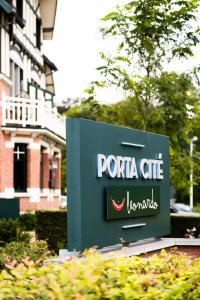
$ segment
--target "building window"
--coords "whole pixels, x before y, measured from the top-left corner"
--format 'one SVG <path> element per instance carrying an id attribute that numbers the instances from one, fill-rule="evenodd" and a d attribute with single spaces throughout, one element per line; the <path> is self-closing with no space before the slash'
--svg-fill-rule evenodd
<path id="1" fill-rule="evenodd" d="M 44 155 L 43 153 L 44 149 L 45 148 L 41 147 L 40 156 L 40 189 L 43 190 L 44 186 Z"/>
<path id="2" fill-rule="evenodd" d="M 23 18 L 23 0 L 16 0 L 16 11 L 18 15 L 22 20 Z"/>
<path id="3" fill-rule="evenodd" d="M 11 92 L 11 96 L 15 97 L 16 96 L 20 96 L 20 95 L 23 90 L 23 70 L 17 65 L 12 61 L 10 63 L 10 71 L 12 83 Z"/>
<path id="4" fill-rule="evenodd" d="M 26 192 L 27 186 L 27 145 L 25 144 L 20 144 L 16 143 L 14 149 L 14 188 L 16 192 Z"/>
<path id="5" fill-rule="evenodd" d="M 55 189 L 56 187 L 56 178 L 57 166 L 57 162 L 56 158 L 52 158 L 50 162 L 49 177 L 49 188 L 51 189 Z"/>
<path id="6" fill-rule="evenodd" d="M 41 47 L 41 21 L 38 17 L 36 20 L 36 46 L 40 51 Z"/>
<path id="7" fill-rule="evenodd" d="M 21 27 L 23 28 L 25 25 L 25 21 L 23 19 L 23 0 L 16 0 L 16 15 L 15 17 L 16 21 L 20 26 Z"/>

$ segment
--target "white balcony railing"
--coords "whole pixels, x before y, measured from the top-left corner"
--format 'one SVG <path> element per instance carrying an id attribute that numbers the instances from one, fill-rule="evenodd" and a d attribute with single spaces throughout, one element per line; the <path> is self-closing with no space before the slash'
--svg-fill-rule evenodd
<path id="1" fill-rule="evenodd" d="M 55 134 L 63 138 L 66 136 L 65 129 L 65 122 L 61 115 L 57 114 L 57 109 L 50 108 L 45 101 L 39 100 L 34 100 L 25 98 L 7 97 L 3 97 L 2 102 L 2 126 L 16 126 L 14 125 L 25 127 L 36 127 L 45 128 L 49 130 Z"/>

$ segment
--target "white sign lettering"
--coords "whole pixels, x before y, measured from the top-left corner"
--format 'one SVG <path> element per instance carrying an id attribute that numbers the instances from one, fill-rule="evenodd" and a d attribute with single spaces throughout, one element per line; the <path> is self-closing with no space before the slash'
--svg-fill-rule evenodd
<path id="1" fill-rule="evenodd" d="M 134 201 L 129 199 L 129 191 L 127 191 L 127 211 L 129 215 L 133 209 L 133 211 L 139 210 L 143 210 L 148 208 L 151 209 L 156 210 L 158 206 L 158 203 L 154 201 L 154 197 L 153 190 L 152 188 L 152 195 L 151 199 L 147 199 L 142 201 L 143 202 L 134 202 Z"/>
<path id="2" fill-rule="evenodd" d="M 160 180 L 164 179 L 163 168 L 163 159 L 148 159 L 144 158 L 136 162 L 135 157 L 126 157 L 110 155 L 106 156 L 103 154 L 97 154 L 97 177 L 101 178 L 104 174 L 112 178 L 125 178 L 130 179 L 134 178 L 136 179 L 140 177 L 146 179 Z M 162 154 L 158 156 L 162 158 Z"/>

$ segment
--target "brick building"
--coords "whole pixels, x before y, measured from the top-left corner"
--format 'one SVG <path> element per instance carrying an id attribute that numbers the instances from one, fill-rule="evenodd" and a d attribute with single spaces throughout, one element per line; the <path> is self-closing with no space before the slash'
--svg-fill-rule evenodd
<path id="1" fill-rule="evenodd" d="M 65 122 L 57 112 L 54 102 L 55 93 L 54 89 L 53 72 L 57 70 L 55 66 L 42 52 L 42 48 L 43 40 L 50 40 L 52 37 L 55 19 L 57 0 L 0 0 L 0 126 L 0 198 L 9 198 L 18 197 L 20 200 L 20 211 L 43 209 L 51 209 L 58 208 L 60 197 L 60 181 L 61 151 L 65 143 Z"/>

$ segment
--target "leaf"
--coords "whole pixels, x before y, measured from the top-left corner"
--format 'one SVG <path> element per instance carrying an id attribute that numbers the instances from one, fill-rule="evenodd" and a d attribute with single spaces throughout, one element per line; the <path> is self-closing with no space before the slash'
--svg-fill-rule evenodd
<path id="1" fill-rule="evenodd" d="M 118 18 L 119 16 L 120 15 L 116 12 L 112 12 L 108 14 L 101 19 L 103 21 L 113 20 Z"/>
<path id="2" fill-rule="evenodd" d="M 167 253 L 165 249 L 162 249 L 161 252 L 161 256 L 166 257 Z"/>
<path id="3" fill-rule="evenodd" d="M 84 93 L 91 94 L 93 94 L 93 89 L 91 88 L 86 88 L 84 91 Z"/>
<path id="4" fill-rule="evenodd" d="M 126 62 L 130 65 L 131 64 L 130 60 L 126 57 L 122 56 L 118 56 L 114 58 L 115 60 L 120 61 Z"/>

